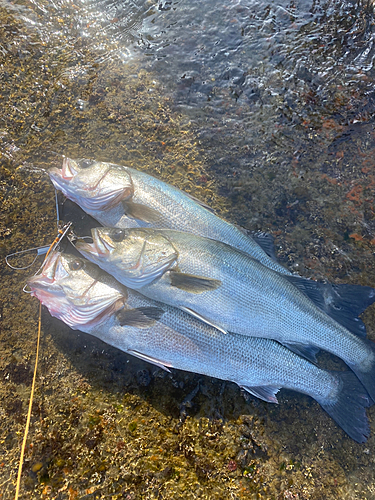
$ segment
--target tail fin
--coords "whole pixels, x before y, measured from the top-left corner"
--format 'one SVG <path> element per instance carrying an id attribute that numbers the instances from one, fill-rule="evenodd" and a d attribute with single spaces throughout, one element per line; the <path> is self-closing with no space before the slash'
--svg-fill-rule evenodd
<path id="1" fill-rule="evenodd" d="M 368 307 L 375 302 L 375 289 L 367 286 L 340 284 L 342 285 L 333 285 L 329 283 L 322 283 L 297 276 L 291 276 L 287 275 L 283 276 L 312 300 L 314 304 L 343 326 L 356 335 L 366 338 L 366 328 L 363 322 L 357 317 Z"/>
<path id="2" fill-rule="evenodd" d="M 354 374 L 350 371 L 340 372 L 330 372 L 340 379 L 341 390 L 336 400 L 330 403 L 323 402 L 319 402 L 323 408 L 348 435 L 354 440 L 360 443 L 364 443 L 370 434 L 370 430 L 366 414 L 365 409 L 370 403 L 367 392 Z"/>

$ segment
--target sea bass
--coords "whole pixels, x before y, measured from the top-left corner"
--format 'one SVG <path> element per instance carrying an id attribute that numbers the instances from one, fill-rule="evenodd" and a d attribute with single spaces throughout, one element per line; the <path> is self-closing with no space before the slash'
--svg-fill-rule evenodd
<path id="1" fill-rule="evenodd" d="M 321 369 L 272 340 L 248 337 L 235 334 L 225 334 L 205 324 L 180 310 L 149 299 L 120 285 L 111 277 L 89 262 L 82 259 L 55 251 L 47 259 L 42 272 L 27 281 L 31 291 L 50 311 L 52 315 L 67 323 L 71 328 L 80 330 L 95 336 L 113 346 L 165 369 L 176 368 L 234 382 L 252 394 L 266 401 L 277 403 L 276 393 L 283 387 L 307 394 L 315 399 L 350 437 L 359 442 L 364 442 L 370 433 L 365 410 L 369 403 L 368 395 L 359 381 L 351 372 L 332 372 Z"/>
<path id="2" fill-rule="evenodd" d="M 270 269 L 248 255 L 221 242 L 178 231 L 143 228 L 130 229 L 110 228 L 97 228 L 92 230 L 93 243 L 78 241 L 76 247 L 81 253 L 127 286 L 140 291 L 143 295 L 179 308 L 193 315 L 224 332 L 230 331 L 239 334 L 276 340 L 293 350 L 305 354 L 313 354 L 315 350 L 323 349 L 341 358 L 356 374 L 375 401 L 375 343 L 360 337 L 322 311 L 285 276 Z M 365 297 L 371 301 L 375 301 L 375 290 L 369 287 L 354 287 L 355 290 L 363 288 Z M 304 280 L 311 285 L 315 282 Z M 349 325 L 356 325 L 354 320 Z"/>
<path id="3" fill-rule="evenodd" d="M 264 248 L 271 254 L 273 250 L 269 238 L 261 233 L 254 239 L 236 227 L 215 215 L 208 206 L 180 190 L 148 174 L 131 168 L 109 163 L 93 161 L 85 159 L 76 160 L 64 158 L 62 169 L 51 168 L 48 173 L 56 189 L 60 191 L 103 225 L 114 227 L 149 227 L 174 229 L 212 238 L 229 244 L 247 253 L 272 269 L 287 274 L 292 274 L 267 254 Z"/>
<path id="4" fill-rule="evenodd" d="M 164 228 L 183 231 L 224 242 L 248 254 L 266 266 L 282 274 L 292 275 L 274 259 L 273 245 L 268 235 L 251 238 L 235 226 L 216 216 L 208 207 L 189 195 L 147 174 L 134 169 L 113 164 L 83 159 L 77 160 L 65 158 L 61 169 L 51 168 L 48 173 L 56 189 L 61 190 L 65 196 L 75 202 L 89 214 L 105 226 L 128 228 L 141 227 Z M 313 295 L 318 297 L 315 304 L 328 314 L 335 316 L 343 301 L 347 301 L 346 285 L 332 285 L 328 283 L 321 283 L 314 287 Z M 367 334 L 364 325 L 359 319 L 355 327 L 362 330 L 363 335 Z M 303 283 L 298 281 L 294 284 L 305 292 Z"/>

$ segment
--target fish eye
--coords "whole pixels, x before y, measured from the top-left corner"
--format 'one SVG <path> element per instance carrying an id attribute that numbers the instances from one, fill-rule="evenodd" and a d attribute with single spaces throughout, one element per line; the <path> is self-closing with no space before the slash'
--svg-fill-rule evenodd
<path id="1" fill-rule="evenodd" d="M 122 242 L 125 236 L 125 231 L 122 229 L 117 228 L 112 231 L 111 236 L 112 240 L 116 242 Z"/>
<path id="2" fill-rule="evenodd" d="M 69 266 L 70 270 L 76 271 L 82 269 L 84 265 L 84 262 L 80 259 L 75 259 L 75 260 L 69 263 Z"/>
<path id="3" fill-rule="evenodd" d="M 93 160 L 84 159 L 80 161 L 80 167 L 84 169 L 87 168 L 91 167 L 92 166 L 94 162 Z"/>

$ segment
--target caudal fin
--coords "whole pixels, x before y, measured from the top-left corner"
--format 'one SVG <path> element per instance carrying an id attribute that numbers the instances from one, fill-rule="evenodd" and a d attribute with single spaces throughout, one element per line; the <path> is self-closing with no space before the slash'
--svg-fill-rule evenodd
<path id="1" fill-rule="evenodd" d="M 369 436 L 370 430 L 365 408 L 369 406 L 370 402 L 367 392 L 354 374 L 350 371 L 344 372 L 337 372 L 332 372 L 335 376 L 340 378 L 341 389 L 336 400 L 329 403 L 318 401 L 324 409 L 347 434 L 354 440 L 360 443 L 364 443 Z"/>
<path id="2" fill-rule="evenodd" d="M 321 283 L 298 276 L 291 276 L 287 275 L 284 277 L 313 301 L 315 305 L 325 312 L 332 318 L 357 336 L 364 338 L 366 337 L 366 327 L 362 321 L 358 316 L 368 307 L 375 302 L 375 289 L 367 286 L 340 284 L 342 285 L 333 285 L 329 283 Z"/>

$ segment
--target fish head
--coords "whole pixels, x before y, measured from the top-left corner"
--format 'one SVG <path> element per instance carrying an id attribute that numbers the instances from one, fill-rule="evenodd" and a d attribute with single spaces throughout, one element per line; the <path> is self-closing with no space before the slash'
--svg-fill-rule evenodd
<path id="1" fill-rule="evenodd" d="M 60 319 L 73 329 L 78 329 L 94 327 L 105 320 L 125 304 L 127 297 L 127 289 L 118 283 L 113 277 L 106 274 L 99 268 L 85 259 L 55 251 L 48 256 L 40 273 L 30 278 L 28 282 L 32 295 L 37 297 L 43 305 L 47 307 L 51 315 Z"/>
<path id="2" fill-rule="evenodd" d="M 168 238 L 160 231 L 147 228 L 133 228 L 129 229 L 111 228 L 94 228 L 92 232 L 92 243 L 78 241 L 75 246 L 84 256 L 96 263 L 103 269 L 117 277 L 122 283 L 131 288 L 138 289 L 152 282 L 174 266 L 178 258 L 178 252 Z"/>
<path id="3" fill-rule="evenodd" d="M 132 180 L 130 175 L 124 167 L 114 164 L 85 159 L 75 160 L 65 157 L 61 169 L 54 167 L 48 170 L 50 178 L 56 189 L 61 191 L 65 196 L 79 205 L 85 210 L 92 211 L 103 211 L 114 207 L 122 201 L 131 199 L 134 190 Z"/>

